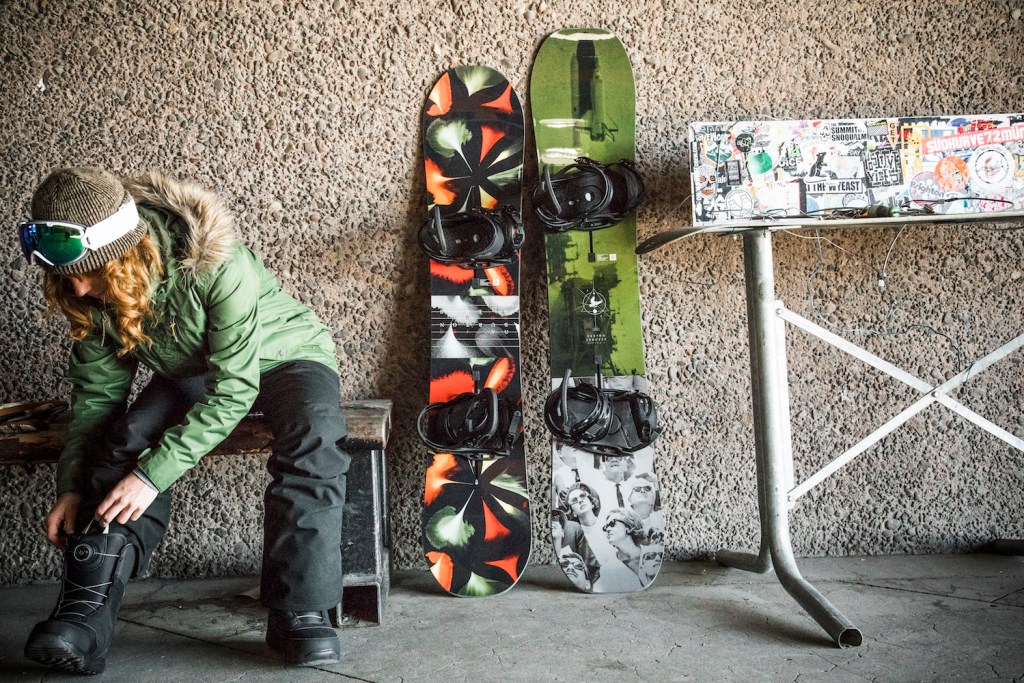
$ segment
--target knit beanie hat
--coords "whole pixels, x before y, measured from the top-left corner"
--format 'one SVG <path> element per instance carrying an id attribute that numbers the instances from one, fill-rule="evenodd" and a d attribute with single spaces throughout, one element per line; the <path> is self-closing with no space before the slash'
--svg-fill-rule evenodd
<path id="1" fill-rule="evenodd" d="M 132 198 L 118 179 L 108 172 L 100 169 L 79 167 L 59 169 L 51 173 L 36 190 L 31 200 L 31 215 L 34 220 L 50 220 L 67 222 L 89 227 L 112 215 Z M 96 270 L 108 262 L 121 257 L 136 245 L 147 231 L 146 223 L 140 218 L 134 229 L 94 251 L 89 251 L 83 260 L 64 266 L 41 265 L 50 272 L 64 275 L 81 274 Z"/>

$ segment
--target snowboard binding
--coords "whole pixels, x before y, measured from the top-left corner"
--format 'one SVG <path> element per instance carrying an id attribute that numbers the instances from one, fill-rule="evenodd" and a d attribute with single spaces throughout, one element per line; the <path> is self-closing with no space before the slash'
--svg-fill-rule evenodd
<path id="1" fill-rule="evenodd" d="M 600 373 L 597 386 L 580 382 L 570 387 L 571 369 L 567 369 L 560 386 L 550 393 L 545 403 L 545 422 L 549 430 L 558 438 L 574 448 L 602 456 L 625 456 L 650 446 L 660 433 L 655 402 L 641 391 L 606 389 L 601 386 Z"/>
<path id="2" fill-rule="evenodd" d="M 491 456 L 500 457 L 508 456 L 514 447 L 522 441 L 522 412 L 520 408 L 508 400 L 499 398 L 494 389 L 485 388 L 476 393 L 470 392 L 460 394 L 448 402 L 428 404 L 420 413 L 417 419 L 417 432 L 423 443 L 436 452 L 449 452 L 471 459 L 484 459 Z"/>
<path id="3" fill-rule="evenodd" d="M 421 226 L 418 233 L 419 245 L 431 259 L 447 265 L 456 265 L 472 268 L 488 268 L 494 265 L 511 263 L 517 257 L 525 236 L 521 216 L 518 210 L 508 205 L 499 211 L 475 208 L 465 213 L 455 213 L 442 217 L 439 207 L 435 205 L 430 216 Z"/>
<path id="4" fill-rule="evenodd" d="M 607 166 L 586 157 L 579 157 L 575 162 L 552 175 L 549 166 L 545 165 L 542 178 L 530 193 L 534 213 L 550 231 L 559 232 L 570 230 L 594 231 L 610 227 L 619 223 L 639 205 L 644 193 L 644 185 L 634 163 L 625 159 Z"/>

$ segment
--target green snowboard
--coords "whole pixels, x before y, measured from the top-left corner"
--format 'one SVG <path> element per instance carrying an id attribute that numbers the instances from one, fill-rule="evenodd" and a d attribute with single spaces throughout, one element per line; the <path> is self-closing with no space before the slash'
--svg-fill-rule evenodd
<path id="1" fill-rule="evenodd" d="M 664 544 L 664 520 L 652 446 L 624 456 L 593 455 L 552 438 L 552 537 L 560 566 L 574 585 L 585 592 L 608 593 L 639 591 L 651 584 L 661 567 Z M 637 270 L 635 217 L 632 213 L 615 226 L 595 231 L 545 232 L 552 388 L 560 387 L 566 369 L 572 370 L 573 382 L 597 383 L 599 371 L 605 388 L 647 392 Z M 630 62 L 621 42 L 603 29 L 564 29 L 551 34 L 540 47 L 531 73 L 530 98 L 540 174 L 554 173 L 583 156 L 606 165 L 635 158 L 635 90 Z"/>

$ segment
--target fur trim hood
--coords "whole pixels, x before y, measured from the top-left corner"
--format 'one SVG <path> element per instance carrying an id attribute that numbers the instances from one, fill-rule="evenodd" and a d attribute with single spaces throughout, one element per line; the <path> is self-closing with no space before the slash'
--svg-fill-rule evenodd
<path id="1" fill-rule="evenodd" d="M 164 209 L 180 217 L 188 227 L 187 244 L 179 266 L 187 276 L 199 276 L 215 268 L 229 258 L 236 240 L 233 215 L 225 203 L 218 195 L 195 184 L 175 180 L 157 171 L 151 171 L 133 179 L 124 179 L 123 184 L 138 203 Z"/>

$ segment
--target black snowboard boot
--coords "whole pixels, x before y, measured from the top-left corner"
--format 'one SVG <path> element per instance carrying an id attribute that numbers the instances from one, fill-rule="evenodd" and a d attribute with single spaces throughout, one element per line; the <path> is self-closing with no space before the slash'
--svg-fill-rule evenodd
<path id="1" fill-rule="evenodd" d="M 266 640 L 269 646 L 280 654 L 288 664 L 307 666 L 340 662 L 340 641 L 332 626 L 327 611 L 292 611 L 270 610 Z"/>
<path id="2" fill-rule="evenodd" d="M 28 659 L 75 673 L 96 674 L 103 672 L 115 627 L 116 618 L 123 596 L 125 586 L 134 568 L 135 550 L 126 537 L 116 533 L 88 533 L 69 536 L 60 595 L 56 606 L 49 618 L 34 627 L 25 646 L 25 655 Z"/>

